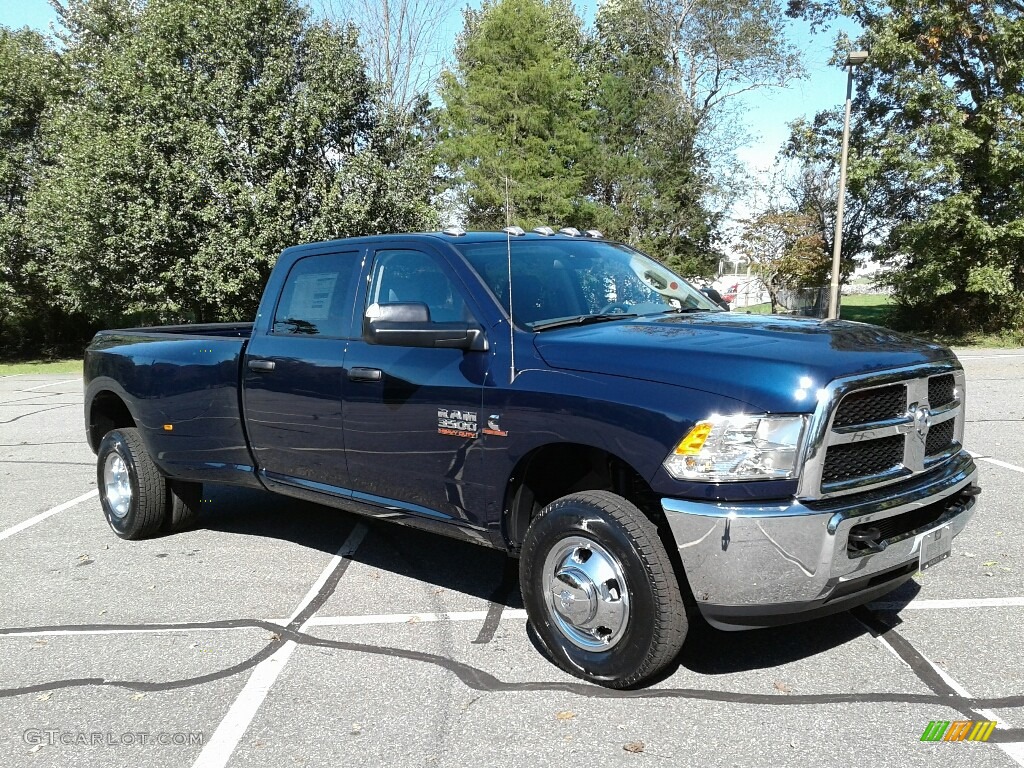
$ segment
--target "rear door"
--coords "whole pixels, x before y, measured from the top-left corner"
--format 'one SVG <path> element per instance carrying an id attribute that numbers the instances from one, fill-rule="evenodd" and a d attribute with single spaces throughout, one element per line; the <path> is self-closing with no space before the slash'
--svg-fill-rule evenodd
<path id="1" fill-rule="evenodd" d="M 301 257 L 293 263 L 285 280 L 270 323 L 265 333 L 255 333 L 248 346 L 243 368 L 244 411 L 249 438 L 258 468 L 265 480 L 318 492 L 343 493 L 349 479 L 345 456 L 342 391 L 346 350 L 350 342 L 355 291 L 361 263 L 361 249 L 331 253 L 320 253 Z"/>
<path id="2" fill-rule="evenodd" d="M 469 463 L 479 461 L 477 439 L 480 433 L 482 391 L 490 359 L 487 352 L 439 348 L 418 348 L 369 344 L 361 338 L 352 340 L 346 357 L 345 408 L 345 435 L 350 481 L 355 499 L 385 506 L 394 505 L 423 516 L 480 524 L 483 510 L 478 490 L 467 483 Z M 374 249 L 369 284 L 362 299 L 360 317 L 369 305 L 402 302 L 421 302 L 429 306 L 431 321 L 476 321 L 476 313 L 463 284 L 441 255 L 412 246 Z"/>

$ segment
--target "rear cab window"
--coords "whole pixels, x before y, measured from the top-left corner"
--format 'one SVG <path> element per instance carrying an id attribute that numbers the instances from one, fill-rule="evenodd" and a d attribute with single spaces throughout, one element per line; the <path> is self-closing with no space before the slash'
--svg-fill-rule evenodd
<path id="1" fill-rule="evenodd" d="M 307 256 L 297 260 L 288 273 L 275 312 L 271 330 L 273 335 L 292 335 L 319 336 L 327 338 L 346 338 L 351 336 L 354 289 L 359 268 L 358 252 L 350 252 Z"/>

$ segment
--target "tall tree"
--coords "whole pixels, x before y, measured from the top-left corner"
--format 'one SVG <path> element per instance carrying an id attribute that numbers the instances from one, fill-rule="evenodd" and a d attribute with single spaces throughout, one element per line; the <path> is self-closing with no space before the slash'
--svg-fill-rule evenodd
<path id="1" fill-rule="evenodd" d="M 322 5 L 329 16 L 342 24 L 354 24 L 360 31 L 360 40 L 371 79 L 382 85 L 382 103 L 389 109 L 400 114 L 414 113 L 421 109 L 441 70 L 442 52 L 447 44 L 443 39 L 446 21 L 458 4 L 456 0 L 323 0 Z"/>
<path id="2" fill-rule="evenodd" d="M 833 110 L 821 112 L 812 121 L 801 117 L 790 124 L 790 136 L 780 152 L 783 169 L 782 188 L 794 209 L 810 217 L 819 236 L 824 256 L 831 261 L 834 244 L 840 170 L 839 166 L 842 129 L 842 113 Z M 854 271 L 858 257 L 871 255 L 883 234 L 880 221 L 872 215 L 881 194 L 877 181 L 855 173 L 849 179 L 843 226 L 841 253 L 841 282 L 845 282 Z M 866 136 L 859 124 L 851 133 L 849 153 L 851 165 L 857 166 L 864 153 Z"/>
<path id="3" fill-rule="evenodd" d="M 141 6 L 127 0 L 96 3 L 72 0 L 63 12 L 65 55 L 74 95 L 49 122 L 50 165 L 28 205 L 41 266 L 63 305 L 109 322 L 233 319 L 251 317 L 277 252 L 289 244 L 328 237 L 421 227 L 429 223 L 430 163 L 406 134 L 378 118 L 373 90 L 357 48 L 355 30 L 313 23 L 295 0 L 152 0 Z"/>
<path id="4" fill-rule="evenodd" d="M 586 173 L 584 162 L 593 149 L 588 126 L 589 116 L 584 91 L 585 81 L 580 59 L 582 47 L 582 24 L 563 0 L 487 0 L 479 11 L 466 10 L 464 29 L 457 42 L 454 69 L 442 73 L 441 94 L 444 102 L 442 155 L 450 171 L 458 208 L 472 227 L 500 228 L 510 220 L 523 226 L 579 223 L 579 210 Z"/>
<path id="5" fill-rule="evenodd" d="M 874 181 L 881 190 L 870 211 L 888 231 L 876 253 L 891 266 L 887 277 L 906 311 L 902 317 L 913 326 L 959 334 L 977 329 L 1024 328 L 1024 5 L 1014 0 L 972 2 L 896 0 L 883 4 L 875 0 L 791 0 L 789 11 L 823 25 L 842 13 L 854 18 L 866 32 L 856 45 L 871 50 L 870 66 L 858 67 L 855 109 L 865 130 L 864 151 L 851 168 L 851 177 Z"/>
<path id="6" fill-rule="evenodd" d="M 812 217 L 793 210 L 770 209 L 752 219 L 742 222 L 743 230 L 737 250 L 748 258 L 768 292 L 772 314 L 778 310 L 780 292 L 786 288 L 821 287 L 830 265 L 821 248 L 821 236 Z"/>
<path id="7" fill-rule="evenodd" d="M 593 196 L 606 206 L 607 229 L 643 247 L 684 274 L 707 273 L 719 261 L 713 250 L 720 223 L 735 191 L 732 168 L 742 132 L 735 112 L 745 92 L 784 85 L 802 72 L 798 55 L 784 37 L 782 7 L 774 0 L 614 0 L 598 10 L 592 60 L 599 153 L 595 165 Z"/>
<path id="8" fill-rule="evenodd" d="M 46 342 L 46 332 L 54 327 L 52 323 L 32 323 L 33 316 L 47 311 L 49 304 L 44 300 L 45 288 L 33 267 L 26 220 L 27 200 L 42 169 L 42 147 L 41 126 L 46 109 L 59 95 L 59 72 L 56 55 L 41 35 L 28 29 L 13 31 L 0 27 L 0 349 L 12 353 L 23 351 L 26 344 Z"/>

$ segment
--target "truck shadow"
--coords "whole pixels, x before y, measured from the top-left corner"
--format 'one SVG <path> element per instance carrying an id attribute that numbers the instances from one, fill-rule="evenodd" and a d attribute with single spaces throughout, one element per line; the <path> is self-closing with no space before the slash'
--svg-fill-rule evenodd
<path id="1" fill-rule="evenodd" d="M 501 551 L 398 524 L 377 521 L 335 509 L 254 490 L 211 486 L 203 496 L 209 500 L 200 527 L 213 531 L 274 538 L 333 555 L 360 521 L 368 526 L 369 533 L 351 559 L 367 566 L 511 608 L 523 608 L 517 574 L 517 561 Z M 672 676 L 680 666 L 702 675 L 720 675 L 774 667 L 826 653 L 869 633 L 868 628 L 847 611 L 809 622 L 748 631 L 728 632 L 714 629 L 699 618 L 692 618 L 686 642 L 675 664 L 669 667 L 661 679 Z M 911 601 L 921 589 L 913 580 L 883 598 L 895 612 Z M 546 655 L 529 627 L 528 637 L 541 653 Z"/>
<path id="2" fill-rule="evenodd" d="M 522 608 L 516 569 L 509 566 L 509 559 L 504 552 L 399 524 L 375 520 L 336 509 L 253 489 L 208 485 L 204 489 L 203 511 L 198 527 L 212 531 L 277 539 L 331 555 L 338 551 L 356 525 L 363 522 L 370 531 L 351 559 L 361 564 L 427 583 L 439 588 L 462 593 L 515 608 Z"/>

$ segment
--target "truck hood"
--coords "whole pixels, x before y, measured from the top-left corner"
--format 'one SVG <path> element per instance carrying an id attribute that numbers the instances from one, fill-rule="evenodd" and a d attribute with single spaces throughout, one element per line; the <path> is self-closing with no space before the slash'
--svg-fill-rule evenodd
<path id="1" fill-rule="evenodd" d="M 921 364 L 956 360 L 946 347 L 872 325 L 850 322 L 727 313 L 704 312 L 628 319 L 587 326 L 553 329 L 535 334 L 534 343 L 543 360 L 552 368 L 604 374 L 682 386 L 739 400 L 757 410 L 767 412 L 811 412 L 814 408 L 816 391 L 838 377 Z"/>

